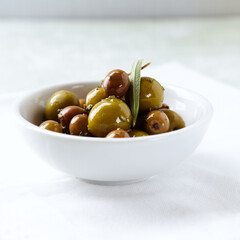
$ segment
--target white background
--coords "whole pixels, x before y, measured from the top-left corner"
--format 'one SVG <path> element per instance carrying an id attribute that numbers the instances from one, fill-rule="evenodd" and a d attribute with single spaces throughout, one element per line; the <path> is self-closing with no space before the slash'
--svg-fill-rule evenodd
<path id="1" fill-rule="evenodd" d="M 212 16 L 223 15 L 240 14 L 240 0 L 0 0 L 0 17 L 131 17 L 160 17 L 183 16 Z"/>
<path id="2" fill-rule="evenodd" d="M 155 239 L 236 240 L 240 239 L 240 205 L 239 124 L 233 124 L 239 118 L 240 56 L 240 18 L 234 15 L 240 13 L 240 0 L 144 0 L 114 0 L 0 0 L 0 17 L 7 17 L 0 19 L 0 111 L 1 134 L 0 143 L 1 154 L 0 161 L 0 240 L 54 240 L 66 240 L 85 239 L 90 240 L 127 239 Z M 152 69 L 146 70 L 153 74 L 153 68 L 160 71 L 156 73 L 160 82 L 171 83 L 192 89 L 206 96 L 213 103 L 215 112 L 212 124 L 203 142 L 190 158 L 164 180 L 160 176 L 139 184 L 117 187 L 103 187 L 85 184 L 50 168 L 28 150 L 16 133 L 12 123 L 11 104 L 20 91 L 31 90 L 46 85 L 72 81 L 86 81 L 90 79 L 102 79 L 110 69 L 119 68 L 129 71 L 133 61 L 140 58 L 152 62 Z M 169 61 L 176 61 L 219 81 L 213 81 L 175 64 L 161 65 Z M 44 17 L 84 18 L 111 18 L 106 20 L 56 19 L 44 19 Z M 152 17 L 152 19 L 136 20 L 125 20 L 130 18 Z M 180 17 L 188 18 L 161 19 L 161 17 Z M 120 17 L 124 20 L 113 21 L 111 17 Z M 191 16 L 204 16 L 201 18 L 191 18 Z M 31 17 L 41 17 L 32 21 Z M 20 20 L 16 17 L 25 18 Z"/>

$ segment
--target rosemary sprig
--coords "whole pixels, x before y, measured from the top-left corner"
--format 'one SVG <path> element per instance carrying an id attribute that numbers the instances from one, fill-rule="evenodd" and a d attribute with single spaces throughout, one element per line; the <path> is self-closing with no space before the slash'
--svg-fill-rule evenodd
<path id="1" fill-rule="evenodd" d="M 137 61 L 133 64 L 130 76 L 130 81 L 131 85 L 130 92 L 130 105 L 133 118 L 133 128 L 136 124 L 139 110 L 140 89 L 141 81 L 141 70 L 143 61 L 142 59 Z"/>

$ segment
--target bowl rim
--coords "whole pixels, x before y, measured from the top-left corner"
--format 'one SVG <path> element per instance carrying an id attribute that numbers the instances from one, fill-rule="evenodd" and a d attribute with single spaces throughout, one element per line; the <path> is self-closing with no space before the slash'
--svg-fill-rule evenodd
<path id="1" fill-rule="evenodd" d="M 196 128 L 200 125 L 206 122 L 211 120 L 213 113 L 213 109 L 212 105 L 208 99 L 197 92 L 186 88 L 171 84 L 164 84 L 164 88 L 172 89 L 176 91 L 179 90 L 184 91 L 191 94 L 199 99 L 202 103 L 206 111 L 197 121 L 190 125 L 178 130 L 161 134 L 152 135 L 140 137 L 130 138 L 115 138 L 93 137 L 82 137 L 71 135 L 65 134 L 61 134 L 51 131 L 42 129 L 28 121 L 22 116 L 20 112 L 20 108 L 23 102 L 28 98 L 39 92 L 48 90 L 52 88 L 59 87 L 64 87 L 76 85 L 81 84 L 85 85 L 90 84 L 96 84 L 96 87 L 99 83 L 99 81 L 83 81 L 55 84 L 50 85 L 39 88 L 38 89 L 23 93 L 23 96 L 19 96 L 13 103 L 13 111 L 14 117 L 16 122 L 25 128 L 44 135 L 55 137 L 63 139 L 67 139 L 76 141 L 83 142 L 116 143 L 122 142 L 126 143 L 131 142 L 136 142 L 140 141 L 140 142 L 148 140 L 150 141 L 157 140 L 168 137 L 173 137 L 177 135 L 183 134 L 192 130 Z"/>

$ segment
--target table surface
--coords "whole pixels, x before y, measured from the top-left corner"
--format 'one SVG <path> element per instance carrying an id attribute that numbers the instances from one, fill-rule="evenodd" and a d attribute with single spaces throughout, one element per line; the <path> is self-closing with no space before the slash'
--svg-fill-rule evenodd
<path id="1" fill-rule="evenodd" d="M 230 18 L 206 18 L 161 20 L 157 19 L 147 20 L 72 20 L 0 20 L 0 93 L 5 93 L 32 89 L 45 85 L 70 81 L 81 81 L 95 79 L 102 79 L 108 71 L 114 68 L 121 68 L 129 71 L 134 60 L 142 58 L 146 61 L 152 61 L 152 65 L 173 61 L 177 61 L 204 74 L 237 87 L 240 87 L 240 30 L 240 17 Z"/>
<path id="2" fill-rule="evenodd" d="M 166 239 L 189 240 L 240 240 L 240 171 L 240 150 L 239 146 L 240 138 L 240 124 L 229 124 L 229 116 L 239 119 L 240 113 L 235 106 L 240 106 L 240 90 L 205 77 L 177 64 L 166 64 L 159 67 L 149 69 L 145 71 L 164 80 L 163 84 L 180 84 L 198 92 L 202 92 L 212 103 L 214 110 L 212 122 L 203 141 L 191 156 L 171 171 L 167 171 L 144 182 L 120 186 L 103 186 L 88 184 L 51 168 L 45 162 L 50 162 L 53 157 L 49 150 L 49 140 L 41 146 L 51 155 L 50 160 L 41 161 L 40 156 L 34 154 L 19 135 L 15 126 L 10 107 L 14 97 L 0 97 L 1 116 L 0 120 L 1 132 L 0 144 L 1 148 L 0 175 L 0 240 L 73 240 L 77 239 L 98 240 L 121 240 L 125 239 L 152 240 Z M 149 157 L 162 158 L 161 152 L 158 151 Z M 81 156 L 77 156 L 80 162 L 84 161 Z M 223 114 L 223 110 L 227 109 L 227 114 Z M 172 149 L 179 150 L 178 145 Z M 79 143 L 79 148 L 83 147 Z"/>

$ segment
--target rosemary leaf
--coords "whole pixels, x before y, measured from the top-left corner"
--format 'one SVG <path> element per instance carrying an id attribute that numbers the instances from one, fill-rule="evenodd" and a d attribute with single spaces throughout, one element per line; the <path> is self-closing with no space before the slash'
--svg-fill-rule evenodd
<path id="1" fill-rule="evenodd" d="M 141 74 L 141 69 L 143 61 L 142 59 L 135 62 L 132 67 L 130 78 L 131 87 L 130 90 L 130 105 L 133 118 L 133 127 L 135 126 L 137 119 L 139 110 L 140 92 Z"/>

